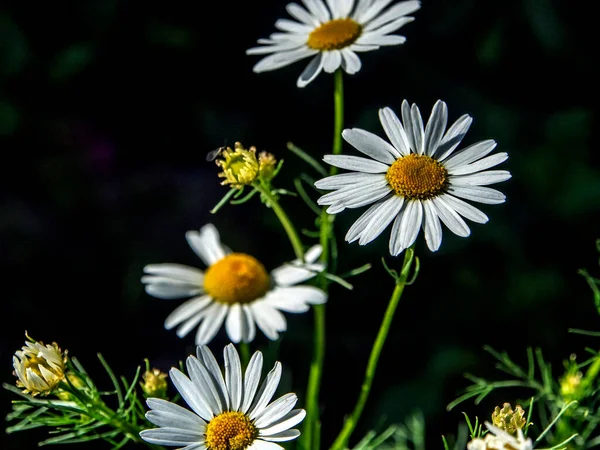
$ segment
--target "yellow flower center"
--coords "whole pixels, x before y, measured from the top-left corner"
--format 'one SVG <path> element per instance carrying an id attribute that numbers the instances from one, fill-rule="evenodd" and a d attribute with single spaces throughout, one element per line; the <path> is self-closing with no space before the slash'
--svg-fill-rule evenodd
<path id="1" fill-rule="evenodd" d="M 253 301 L 263 296 L 268 291 L 270 282 L 269 276 L 263 265 L 256 259 L 249 255 L 241 253 L 233 253 L 226 256 L 209 267 L 205 273 L 204 282 L 204 287 L 207 293 L 217 301 L 225 304 L 248 303 Z"/>
<path id="2" fill-rule="evenodd" d="M 323 51 L 345 48 L 355 42 L 362 32 L 362 26 L 355 21 L 349 18 L 331 20 L 321 25 L 310 33 L 307 43 L 308 47 L 318 50 Z"/>
<path id="3" fill-rule="evenodd" d="M 396 160 L 387 171 L 386 176 L 387 181 L 396 194 L 410 200 L 425 200 L 433 198 L 441 194 L 448 183 L 448 172 L 441 163 L 428 156 L 411 153 L 407 156 L 402 157 Z"/>
<path id="4" fill-rule="evenodd" d="M 251 445 L 258 436 L 258 429 L 244 413 L 230 411 L 221 413 L 215 417 L 207 424 L 205 434 L 205 443 L 208 450 L 245 450 Z"/>

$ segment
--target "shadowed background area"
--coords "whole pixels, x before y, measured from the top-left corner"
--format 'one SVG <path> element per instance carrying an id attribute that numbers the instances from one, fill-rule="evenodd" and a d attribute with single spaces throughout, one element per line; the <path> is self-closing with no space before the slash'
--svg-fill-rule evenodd
<path id="1" fill-rule="evenodd" d="M 251 72 L 259 57 L 245 56 L 245 50 L 273 32 L 275 19 L 287 16 L 284 2 L 158 2 L 87 0 L 77 2 L 4 2 L 0 8 L 0 149 L 4 155 L 0 180 L 0 265 L 4 288 L 0 333 L 0 381 L 13 383 L 11 356 L 23 343 L 25 329 L 37 340 L 57 343 L 82 362 L 102 389 L 111 386 L 95 355 L 101 351 L 117 373 L 131 378 L 145 357 L 165 371 L 193 351 L 193 333 L 183 340 L 163 328 L 164 317 L 179 303 L 146 296 L 139 280 L 145 263 L 174 262 L 203 267 L 184 240 L 185 231 L 213 222 L 230 248 L 256 256 L 271 270 L 294 255 L 273 213 L 257 201 L 208 213 L 226 191 L 216 178 L 217 168 L 204 160 L 208 150 L 237 141 L 266 150 L 286 161 L 275 185 L 293 190 L 293 177 L 312 170 L 285 148 L 290 140 L 318 159 L 331 150 L 333 117 L 333 78 L 324 73 L 303 90 L 294 85 L 307 61 L 261 75 Z M 429 446 L 441 448 L 440 434 L 454 434 L 464 411 L 487 418 L 496 405 L 528 393 L 493 395 L 476 408 L 470 401 L 447 413 L 444 408 L 467 384 L 463 372 L 499 377 L 482 345 L 509 351 L 517 361 L 524 362 L 526 346 L 541 346 L 558 374 L 567 355 L 598 345 L 593 339 L 567 334 L 568 327 L 598 330 L 600 323 L 589 289 L 577 270 L 585 266 L 596 276 L 600 270 L 594 242 L 599 236 L 600 188 L 596 99 L 598 73 L 592 51 L 593 15 L 587 6 L 556 0 L 491 2 L 426 0 L 413 22 L 400 30 L 408 39 L 404 45 L 361 54 L 363 68 L 357 75 L 345 77 L 346 127 L 358 127 L 383 135 L 376 112 L 385 105 L 399 111 L 402 99 L 417 103 L 426 118 L 437 98 L 448 102 L 450 122 L 468 112 L 475 120 L 462 145 L 492 138 L 511 158 L 499 168 L 510 170 L 514 178 L 496 187 L 508 195 L 505 205 L 480 207 L 490 218 L 488 225 L 473 224 L 469 239 L 458 238 L 445 229 L 441 250 L 431 254 L 420 236 L 417 247 L 422 269 L 416 283 L 405 290 L 378 370 L 373 391 L 355 436 L 400 421 L 418 408 L 425 413 Z M 327 310 L 327 353 L 322 392 L 323 442 L 330 444 L 355 401 L 371 346 L 393 286 L 379 259 L 399 269 L 401 261 L 387 255 L 388 231 L 367 247 L 344 243 L 342 236 L 362 211 L 347 210 L 336 219 L 341 273 L 371 261 L 373 269 L 351 280 L 355 287 L 351 292 L 334 284 Z M 288 315 L 288 331 L 277 345 L 286 373 L 281 389 L 297 391 L 302 401 L 311 353 L 312 314 Z M 314 218 L 299 198 L 282 197 L 282 203 L 299 228 L 315 229 Z M 45 430 L 0 436 L 2 449 L 34 449 Z M 2 416 L 9 412 L 11 395 L 2 390 L 0 408 Z M 224 331 L 210 345 L 217 354 L 227 342 Z M 275 350 L 261 334 L 251 348 Z M 96 442 L 88 448 L 108 448 Z M 357 154 L 348 144 L 343 151 Z"/>

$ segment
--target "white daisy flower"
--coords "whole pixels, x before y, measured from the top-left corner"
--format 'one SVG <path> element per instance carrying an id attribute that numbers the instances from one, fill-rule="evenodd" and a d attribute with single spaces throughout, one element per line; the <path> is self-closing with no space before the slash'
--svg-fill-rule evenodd
<path id="1" fill-rule="evenodd" d="M 325 155 L 324 161 L 334 166 L 354 171 L 321 179 L 314 184 L 319 189 L 334 190 L 318 199 L 319 205 L 330 205 L 326 212 L 336 214 L 347 208 L 355 208 L 375 203 L 351 226 L 345 238 L 349 243 L 358 240 L 361 246 L 375 239 L 393 221 L 389 246 L 390 253 L 395 256 L 413 244 L 422 226 L 427 244 L 431 251 L 437 251 L 442 241 L 442 231 L 440 220 L 455 234 L 462 237 L 468 237 L 471 231 L 462 217 L 478 223 L 486 223 L 489 217 L 461 199 L 490 204 L 504 203 L 505 197 L 501 192 L 484 186 L 508 180 L 511 176 L 507 170 L 486 170 L 508 159 L 507 153 L 498 153 L 485 157 L 497 146 L 493 140 L 482 141 L 456 152 L 472 121 L 471 116 L 463 115 L 447 130 L 447 105 L 441 101 L 436 102 L 425 128 L 417 105 L 402 104 L 402 121 L 387 107 L 379 110 L 380 121 L 391 144 L 374 134 L 361 129 L 345 129 L 342 134 L 345 140 L 370 158 L 341 155 Z"/>
<path id="2" fill-rule="evenodd" d="M 217 229 L 211 224 L 207 224 L 198 231 L 187 231 L 186 238 L 192 249 L 208 267 L 205 271 L 179 264 L 151 264 L 144 267 L 145 276 L 141 279 L 148 294 L 163 299 L 192 298 L 175 309 L 165 320 L 165 329 L 171 329 L 177 326 L 177 335 L 182 338 L 197 326 L 196 343 L 200 345 L 211 341 L 224 322 L 227 333 L 232 342 L 252 342 L 256 333 L 256 326 L 271 340 L 277 339 L 287 326 L 285 318 L 281 312 L 300 313 L 308 311 L 311 305 L 326 303 L 327 294 L 318 288 L 307 285 L 294 286 L 311 278 L 324 269 L 324 265 L 316 262 L 322 252 L 321 245 L 314 246 L 306 252 L 304 265 L 298 260 L 287 263 L 268 274 L 263 264 L 251 255 L 233 252 L 222 244 Z"/>
<path id="3" fill-rule="evenodd" d="M 301 422 L 307 413 L 302 409 L 293 409 L 297 401 L 297 396 L 291 392 L 270 403 L 278 386 L 282 371 L 281 363 L 277 362 L 258 390 L 264 358 L 259 350 L 253 354 L 243 377 L 239 355 L 232 343 L 224 348 L 225 371 L 224 376 L 214 356 L 206 346 L 198 346 L 197 357 L 189 356 L 186 362 L 189 378 L 176 368 L 170 369 L 170 378 L 181 396 L 193 411 L 159 398 L 148 398 L 147 403 L 151 410 L 146 413 L 146 418 L 160 428 L 141 430 L 140 435 L 146 442 L 157 445 L 176 446 L 182 450 L 277 450 L 284 449 L 276 443 L 298 438 L 300 431 L 290 428 Z"/>
<path id="4" fill-rule="evenodd" d="M 298 87 L 304 87 L 313 80 L 323 70 L 328 73 L 333 73 L 341 66 L 349 75 L 358 72 L 362 65 L 357 53 L 375 50 L 381 46 L 402 45 L 407 39 L 403 36 L 391 34 L 415 19 L 407 15 L 420 9 L 420 1 L 404 1 L 387 8 L 393 0 L 332 0 L 302 0 L 305 8 L 296 3 L 290 3 L 285 8 L 296 21 L 282 18 L 275 22 L 275 27 L 283 32 L 274 33 L 267 39 L 258 39 L 260 46 L 252 48 L 245 52 L 250 55 L 270 54 L 258 62 L 253 69 L 256 73 L 278 69 L 305 58 L 313 57 L 296 82 Z"/>
<path id="5" fill-rule="evenodd" d="M 530 438 L 525 438 L 523 432 L 519 427 L 517 430 L 517 435 L 514 436 L 499 428 L 485 421 L 485 424 L 489 431 L 483 438 L 475 438 L 467 444 L 467 450 L 533 450 L 533 445 Z"/>

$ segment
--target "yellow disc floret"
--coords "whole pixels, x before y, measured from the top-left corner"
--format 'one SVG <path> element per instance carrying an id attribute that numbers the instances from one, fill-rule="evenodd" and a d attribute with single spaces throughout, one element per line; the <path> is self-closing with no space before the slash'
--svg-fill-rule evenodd
<path id="1" fill-rule="evenodd" d="M 393 163 L 386 173 L 386 178 L 390 186 L 396 194 L 410 200 L 427 200 L 438 196 L 443 192 L 448 183 L 448 172 L 441 163 L 428 156 L 411 153 L 408 155 L 400 158 Z"/>
<path id="2" fill-rule="evenodd" d="M 220 413 L 207 424 L 205 434 L 205 443 L 208 450 L 244 450 L 250 447 L 250 446 L 258 436 L 258 429 L 244 413 L 232 411 Z"/>
<path id="3" fill-rule="evenodd" d="M 204 287 L 207 293 L 217 301 L 225 304 L 248 303 L 261 297 L 268 291 L 270 281 L 269 276 L 263 265 L 256 259 L 249 255 L 241 253 L 233 253 L 226 256 L 209 267 L 205 273 L 204 282 Z"/>
<path id="4" fill-rule="evenodd" d="M 345 48 L 355 42 L 362 32 L 362 26 L 355 21 L 349 18 L 331 20 L 321 25 L 310 33 L 307 43 L 308 47 L 316 50 L 325 51 Z"/>

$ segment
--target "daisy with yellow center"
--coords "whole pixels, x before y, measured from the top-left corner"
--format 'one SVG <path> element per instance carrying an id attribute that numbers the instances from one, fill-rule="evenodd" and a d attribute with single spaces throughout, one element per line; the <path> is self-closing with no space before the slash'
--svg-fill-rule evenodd
<path id="1" fill-rule="evenodd" d="M 233 252 L 222 244 L 217 229 L 211 224 L 207 224 L 198 231 L 187 231 L 186 238 L 193 250 L 208 267 L 205 271 L 178 264 L 153 264 L 145 266 L 142 281 L 148 294 L 162 299 L 175 299 L 192 297 L 173 311 L 166 319 L 165 326 L 168 330 L 177 327 L 177 335 L 182 338 L 197 326 L 196 341 L 198 345 L 210 342 L 225 322 L 225 330 L 232 342 L 251 342 L 255 337 L 257 327 L 271 340 L 278 339 L 279 333 L 286 330 L 286 320 L 282 312 L 299 313 L 309 311 L 310 305 L 326 303 L 327 293 L 315 287 L 306 285 L 295 286 L 309 279 L 323 270 L 323 264 L 316 262 L 321 253 L 321 247 L 317 245 L 307 251 L 304 264 L 297 260 L 288 263 L 268 273 L 263 264 L 251 255 Z"/>
<path id="2" fill-rule="evenodd" d="M 501 192 L 484 186 L 508 180 L 511 176 L 507 170 L 486 170 L 505 161 L 509 157 L 505 152 L 487 156 L 497 146 L 493 140 L 482 141 L 456 152 L 472 121 L 471 116 L 463 115 L 447 130 L 447 105 L 441 101 L 436 102 L 425 128 L 418 106 L 402 103 L 402 122 L 389 107 L 379 110 L 380 121 L 391 144 L 376 135 L 361 129 L 347 129 L 341 134 L 346 141 L 370 158 L 341 155 L 325 155 L 324 161 L 334 166 L 354 171 L 321 179 L 314 184 L 318 189 L 334 190 L 318 199 L 319 205 L 329 205 L 327 212 L 334 215 L 348 208 L 355 208 L 373 204 L 351 227 L 345 237 L 348 242 L 358 241 L 361 246 L 375 240 L 393 220 L 389 248 L 391 255 L 397 255 L 414 243 L 422 226 L 429 250 L 437 252 L 442 240 L 441 221 L 455 234 L 462 237 L 469 236 L 470 230 L 463 217 L 478 223 L 487 223 L 488 216 L 462 199 L 489 204 L 499 204 L 506 200 Z"/>
<path id="3" fill-rule="evenodd" d="M 275 27 L 282 32 L 273 33 L 268 39 L 258 39 L 261 46 L 249 49 L 246 53 L 250 55 L 268 54 L 254 66 L 254 72 L 258 73 L 278 69 L 305 58 L 313 57 L 297 81 L 298 87 L 304 87 L 313 80 L 323 70 L 328 73 L 332 73 L 341 67 L 350 75 L 360 71 L 361 63 L 357 53 L 375 50 L 382 46 L 401 45 L 407 39 L 403 36 L 391 34 L 415 19 L 407 15 L 420 9 L 420 2 L 415 0 L 401 2 L 389 7 L 393 0 L 318 0 L 302 0 L 304 7 L 292 2 L 286 6 L 286 10 L 296 21 L 281 19 L 275 22 Z"/>
<path id="4" fill-rule="evenodd" d="M 291 428 L 303 420 L 306 414 L 303 409 L 293 409 L 297 401 L 297 395 L 289 393 L 272 402 L 272 398 L 277 389 L 282 373 L 282 365 L 277 361 L 259 388 L 263 362 L 261 351 L 254 353 L 243 376 L 239 355 L 234 346 L 230 344 L 224 348 L 225 370 L 223 374 L 214 356 L 206 346 L 198 346 L 197 357 L 189 356 L 186 362 L 188 377 L 175 367 L 170 370 L 170 378 L 180 394 L 192 411 L 165 400 L 157 398 L 146 399 L 151 410 L 146 413 L 146 418 L 160 428 L 143 430 L 139 435 L 148 443 L 192 450 L 283 450 L 281 446 L 275 443 L 296 439 L 300 434 L 299 430 Z"/>

